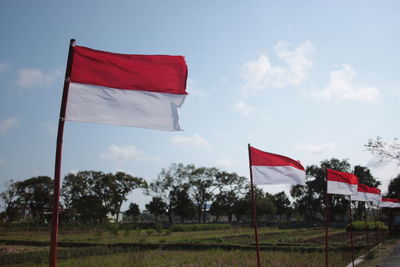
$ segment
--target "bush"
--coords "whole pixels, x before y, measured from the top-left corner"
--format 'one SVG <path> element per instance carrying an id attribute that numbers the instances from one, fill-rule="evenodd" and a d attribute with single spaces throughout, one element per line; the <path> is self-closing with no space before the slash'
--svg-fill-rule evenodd
<path id="1" fill-rule="evenodd" d="M 174 225 L 169 229 L 174 232 L 178 232 L 197 231 L 216 230 L 224 230 L 232 228 L 230 224 L 180 224 L 178 225 Z"/>
<path id="2" fill-rule="evenodd" d="M 367 227 L 366 229 L 365 221 L 354 221 L 351 226 L 350 224 L 346 226 L 346 231 L 350 231 L 351 228 L 354 231 L 367 231 L 365 230 L 372 231 L 376 231 L 377 229 L 381 229 L 381 223 L 379 222 L 367 222 Z M 384 229 L 387 227 L 383 226 L 383 230 Z"/>

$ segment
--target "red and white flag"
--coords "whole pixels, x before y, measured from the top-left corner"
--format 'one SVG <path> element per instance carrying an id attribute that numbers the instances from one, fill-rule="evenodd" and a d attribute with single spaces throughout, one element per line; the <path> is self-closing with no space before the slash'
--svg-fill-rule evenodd
<path id="1" fill-rule="evenodd" d="M 369 187 L 363 184 L 358 184 L 358 192 L 355 194 L 351 195 L 351 200 L 355 201 L 372 202 L 377 205 L 380 203 L 381 199 L 381 191 L 377 188 L 373 187 Z"/>
<path id="2" fill-rule="evenodd" d="M 73 50 L 73 60 L 70 78 L 69 94 L 67 102 L 66 119 L 71 121 L 90 122 L 172 131 L 180 131 L 178 111 L 184 101 L 186 94 L 187 67 L 183 56 L 155 55 L 127 55 L 95 50 L 79 46 L 75 46 Z"/>
<path id="3" fill-rule="evenodd" d="M 327 169 L 327 193 L 330 194 L 348 195 L 352 195 L 357 193 L 358 183 L 358 178 L 353 174 L 344 172 L 336 171 L 331 169 Z"/>
<path id="4" fill-rule="evenodd" d="M 250 162 L 253 179 L 253 184 L 296 184 L 305 185 L 305 171 L 302 165 L 297 161 L 287 157 L 262 151 L 250 146 L 250 156 L 251 160 Z"/>
<path id="5" fill-rule="evenodd" d="M 400 201 L 399 199 L 387 198 L 382 198 L 379 207 L 384 208 L 400 208 Z"/>

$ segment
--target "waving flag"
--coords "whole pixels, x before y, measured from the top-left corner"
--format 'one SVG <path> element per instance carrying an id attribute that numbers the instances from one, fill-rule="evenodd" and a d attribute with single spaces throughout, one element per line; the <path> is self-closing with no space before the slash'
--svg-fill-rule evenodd
<path id="1" fill-rule="evenodd" d="M 327 169 L 327 193 L 329 194 L 350 195 L 357 194 L 358 190 L 357 191 L 358 185 L 358 178 L 353 174 L 344 172 L 336 171 L 331 169 Z"/>
<path id="2" fill-rule="evenodd" d="M 400 201 L 399 199 L 387 198 L 382 198 L 379 207 L 386 208 L 400 208 Z"/>
<path id="3" fill-rule="evenodd" d="M 381 192 L 378 188 L 370 187 L 367 186 L 363 184 L 358 184 L 358 192 L 355 194 L 351 195 L 351 200 L 355 201 L 372 202 L 375 204 L 379 204 L 381 200 Z"/>
<path id="4" fill-rule="evenodd" d="M 254 184 L 296 184 L 305 185 L 305 171 L 302 165 L 297 161 L 287 157 L 262 151 L 250 146 L 250 162 L 252 174 L 253 176 Z"/>
<path id="5" fill-rule="evenodd" d="M 70 121 L 91 122 L 172 131 L 180 131 L 178 111 L 184 101 L 186 94 L 187 67 L 183 56 L 156 55 L 127 55 L 95 50 L 79 46 L 75 46 L 73 50 L 73 60 L 71 70 L 69 92 L 65 119 Z"/>

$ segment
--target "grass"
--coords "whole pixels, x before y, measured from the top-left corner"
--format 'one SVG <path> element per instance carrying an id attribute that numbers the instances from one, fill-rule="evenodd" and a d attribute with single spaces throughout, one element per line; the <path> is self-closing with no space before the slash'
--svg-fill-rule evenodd
<path id="1" fill-rule="evenodd" d="M 235 250 L 231 251 L 217 250 L 200 251 L 196 252 L 190 251 L 172 251 L 154 250 L 153 251 L 122 253 L 113 255 L 88 257 L 78 259 L 60 260 L 58 266 L 62 267 L 65 266 L 82 266 L 95 267 L 102 266 L 106 267 L 123 266 L 256 266 L 256 255 L 254 251 L 247 251 Z M 325 257 L 323 253 L 298 253 L 294 252 L 290 253 L 282 252 L 261 252 L 260 257 L 262 266 L 279 266 L 292 267 L 305 266 L 314 267 L 323 265 Z M 351 257 L 349 253 L 330 253 L 329 262 L 331 266 L 344 266 L 349 263 Z M 45 264 L 40 265 L 23 265 L 26 266 L 48 266 Z"/>
<path id="2" fill-rule="evenodd" d="M 77 244 L 93 243 L 98 245 L 98 248 L 88 248 L 82 249 L 69 247 L 59 248 L 64 250 L 62 254 L 64 259 L 59 261 L 61 266 L 134 266 L 132 263 L 143 266 L 254 266 L 255 255 L 254 246 L 254 232 L 252 228 L 237 227 L 214 230 L 202 229 L 196 226 L 196 231 L 188 231 L 174 232 L 170 230 L 140 229 L 126 229 L 110 231 L 106 229 L 76 230 L 60 231 L 59 242 L 71 242 Z M 321 266 L 321 262 L 324 263 L 323 246 L 322 240 L 325 235 L 325 230 L 319 227 L 300 229 L 284 229 L 260 227 L 259 233 L 260 248 L 273 246 L 273 250 L 282 249 L 286 251 L 269 251 L 265 250 L 261 252 L 264 266 Z M 335 234 L 347 236 L 343 229 L 329 229 L 329 234 L 333 236 L 330 245 L 332 249 L 330 253 L 330 266 L 344 266 L 350 262 L 350 250 L 335 250 L 340 247 L 348 246 L 346 240 L 334 239 Z M 9 240 L 42 241 L 46 247 L 49 241 L 49 233 L 42 231 L 31 232 L 25 231 L 3 232 L 0 239 Z M 113 249 L 103 245 L 117 243 L 160 244 L 156 249 L 153 245 L 151 249 L 146 245 L 142 251 L 138 252 L 136 247 L 119 245 Z M 36 258 L 45 260 L 49 257 L 42 253 Z M 357 249 L 356 254 L 363 253 L 363 249 Z M 29 253 L 24 256 L 22 252 L 21 257 L 25 256 L 29 260 Z M 179 244 L 171 246 L 167 244 Z M 25 264 L 19 266 L 30 266 Z M 240 251 L 237 246 L 241 246 Z M 164 247 L 161 251 L 160 246 Z"/>

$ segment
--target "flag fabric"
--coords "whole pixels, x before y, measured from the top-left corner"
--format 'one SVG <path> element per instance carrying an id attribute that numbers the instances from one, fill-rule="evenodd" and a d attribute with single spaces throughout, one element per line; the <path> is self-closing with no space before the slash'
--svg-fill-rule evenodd
<path id="1" fill-rule="evenodd" d="M 377 188 L 373 187 L 370 187 L 368 192 L 367 193 L 367 197 L 369 201 L 376 205 L 379 205 L 381 202 L 381 190 Z"/>
<path id="2" fill-rule="evenodd" d="M 387 198 L 382 198 L 379 207 L 386 208 L 400 208 L 400 201 L 399 199 Z"/>
<path id="3" fill-rule="evenodd" d="M 327 169 L 327 193 L 330 194 L 348 195 L 352 195 L 357 193 L 358 183 L 358 178 L 353 174 L 344 172 L 336 171 L 331 169 Z"/>
<path id="4" fill-rule="evenodd" d="M 381 200 L 381 192 L 378 188 L 372 187 L 367 186 L 363 184 L 358 184 L 357 193 L 351 195 L 351 200 L 354 201 L 372 202 L 375 204 L 379 204 Z"/>
<path id="5" fill-rule="evenodd" d="M 69 90 L 65 120 L 119 125 L 170 131 L 180 131 L 178 111 L 184 101 L 186 94 L 187 67 L 183 56 L 155 55 L 127 55 L 101 51 L 75 45 L 73 49 L 73 61 L 71 70 Z"/>
<path id="6" fill-rule="evenodd" d="M 287 157 L 262 151 L 250 146 L 250 164 L 253 177 L 253 184 L 296 184 L 305 185 L 305 171 L 303 166 L 297 161 Z"/>

